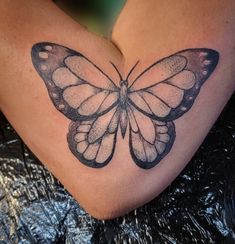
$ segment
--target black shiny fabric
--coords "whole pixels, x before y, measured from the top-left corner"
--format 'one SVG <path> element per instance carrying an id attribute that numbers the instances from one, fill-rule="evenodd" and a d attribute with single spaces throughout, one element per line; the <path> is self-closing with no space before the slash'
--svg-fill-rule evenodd
<path id="1" fill-rule="evenodd" d="M 234 95 L 196 154 L 186 168 L 164 192 L 153 201 L 123 217 L 108 221 L 99 221 L 89 216 L 62 186 L 45 168 L 27 148 L 19 137 L 6 120 L 3 115 L 0 115 L 0 243 L 127 243 L 209 243 L 235 243 L 235 95 Z"/>

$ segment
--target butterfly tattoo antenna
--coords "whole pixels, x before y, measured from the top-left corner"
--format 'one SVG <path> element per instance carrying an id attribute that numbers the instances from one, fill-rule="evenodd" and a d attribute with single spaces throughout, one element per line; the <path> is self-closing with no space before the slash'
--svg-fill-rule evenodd
<path id="1" fill-rule="evenodd" d="M 132 67 L 127 76 L 126 79 L 123 79 L 122 75 L 121 74 L 114 63 L 110 61 L 110 62 L 117 72 L 119 76 L 120 80 L 120 84 L 121 86 L 121 82 L 127 82 L 126 85 L 128 85 L 128 80 L 131 74 L 139 62 L 139 60 L 138 60 L 133 67 Z"/>
<path id="2" fill-rule="evenodd" d="M 125 80 L 128 81 L 129 78 L 131 74 L 137 65 L 138 65 L 139 61 L 139 59 L 131 69 L 128 74 Z"/>
<path id="3" fill-rule="evenodd" d="M 117 72 L 121 81 L 123 80 L 121 73 L 119 71 L 113 62 L 110 61 L 111 64 Z"/>

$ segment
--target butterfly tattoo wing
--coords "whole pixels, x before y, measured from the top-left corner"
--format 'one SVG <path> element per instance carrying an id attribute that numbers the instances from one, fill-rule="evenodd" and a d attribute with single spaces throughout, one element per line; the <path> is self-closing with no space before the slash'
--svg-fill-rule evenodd
<path id="1" fill-rule="evenodd" d="M 175 131 L 173 121 L 181 116 L 191 108 L 199 92 L 201 87 L 211 74 L 218 63 L 219 55 L 216 51 L 209 49 L 189 49 L 177 53 L 161 60 L 153 64 L 140 74 L 129 86 L 128 101 L 129 106 L 128 113 L 130 124 L 130 140 L 129 144 L 132 157 L 136 164 L 143 168 L 147 169 L 156 165 L 170 150 L 175 138 Z"/>
<path id="2" fill-rule="evenodd" d="M 135 108 L 134 106 L 130 105 L 128 109 L 128 116 L 130 125 L 129 138 L 129 143 L 130 151 L 132 158 L 136 164 L 140 167 L 145 169 L 149 169 L 155 166 L 170 150 L 172 146 L 175 139 L 175 127 L 173 121 L 165 122 L 154 120 L 150 118 Z"/>
<path id="3" fill-rule="evenodd" d="M 82 54 L 57 44 L 43 42 L 34 45 L 32 49 L 32 61 L 37 71 L 43 79 L 47 87 L 51 99 L 57 109 L 67 117 L 72 120 L 67 137 L 69 146 L 74 155 L 84 164 L 93 167 L 104 167 L 111 159 L 114 152 L 118 127 L 123 118 L 123 114 L 127 114 L 129 124 L 129 143 L 131 155 L 134 161 L 139 167 L 147 169 L 153 167 L 170 151 L 175 139 L 175 129 L 173 121 L 189 110 L 198 94 L 201 86 L 213 71 L 217 64 L 219 56 L 217 52 L 210 49 L 195 49 L 185 50 L 163 59 L 153 64 L 140 74 L 128 87 L 126 111 L 123 113 L 124 106 L 120 106 L 120 90 L 106 74 Z"/>
<path id="4" fill-rule="evenodd" d="M 67 117 L 72 120 L 67 137 L 69 146 L 74 155 L 83 163 L 92 167 L 102 167 L 108 163 L 112 157 L 114 150 L 118 125 L 119 113 L 117 107 L 119 95 L 118 88 L 108 76 L 93 63 L 80 53 L 65 47 L 52 43 L 43 42 L 34 45 L 32 49 L 32 61 L 35 68 L 44 81 L 48 90 L 49 95 L 56 108 Z"/>

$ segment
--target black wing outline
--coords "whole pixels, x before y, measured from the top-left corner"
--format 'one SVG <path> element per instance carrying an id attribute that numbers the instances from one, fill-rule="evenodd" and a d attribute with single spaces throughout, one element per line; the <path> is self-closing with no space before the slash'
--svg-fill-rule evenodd
<path id="1" fill-rule="evenodd" d="M 36 70 L 45 82 L 50 97 L 57 110 L 58 110 L 74 122 L 71 122 L 67 136 L 68 145 L 74 156 L 80 160 L 85 165 L 96 168 L 101 168 L 108 164 L 114 153 L 119 120 L 120 109 L 118 108 L 119 92 L 120 88 L 116 86 L 109 76 L 108 76 L 97 66 L 82 54 L 66 47 L 54 43 L 46 42 L 42 42 L 34 45 L 31 52 L 32 60 L 34 66 Z M 88 102 L 97 107 L 97 112 L 103 105 L 103 110 L 98 113 L 96 112 L 87 116 L 81 116 L 78 112 L 78 108 L 74 108 L 66 101 L 65 92 L 71 89 L 78 89 L 80 92 L 82 85 L 86 86 L 84 92 L 90 91 L 91 95 L 83 100 L 79 108 L 83 106 L 88 109 Z M 77 67 L 71 67 L 71 65 L 77 64 L 76 60 L 71 64 L 71 58 L 80 59 L 77 57 L 82 57 L 87 64 L 92 66 L 97 74 L 102 75 L 106 83 L 104 87 L 92 84 L 87 80 L 76 73 L 72 69 Z M 92 103 L 90 102 L 97 94 L 102 96 L 99 102 Z M 61 77 L 68 75 L 69 75 L 69 80 L 64 81 Z M 78 95 L 74 101 L 84 94 L 77 92 L 76 95 Z M 56 78 L 57 72 L 61 72 L 59 78 Z M 94 155 L 94 150 L 97 150 L 97 155 Z M 106 123 L 108 118 L 110 120 L 108 124 Z M 96 137 L 97 137 L 95 141 L 91 141 Z M 90 153 L 85 152 L 90 151 Z"/>
<path id="2" fill-rule="evenodd" d="M 163 121 L 171 121 L 176 119 L 181 116 L 191 108 L 196 98 L 200 91 L 200 88 L 209 77 L 212 73 L 217 65 L 219 58 L 219 53 L 214 50 L 205 48 L 198 48 L 196 49 L 187 49 L 176 53 L 168 57 L 156 62 L 150 66 L 139 75 L 132 83 L 129 88 L 129 97 L 128 102 L 136 108 L 147 116 L 153 119 Z M 157 66 L 161 66 L 164 61 L 173 58 L 178 56 L 182 61 L 182 66 L 179 68 L 177 65 L 177 70 L 169 71 L 169 76 L 163 80 L 149 86 L 139 89 L 135 89 L 134 85 L 135 86 L 143 75 L 145 75 L 149 70 L 153 69 Z M 163 98 L 158 97 L 155 93 L 150 90 L 159 86 L 163 84 L 173 86 L 177 89 L 183 90 L 183 96 L 182 100 L 179 105 L 174 108 L 170 107 Z M 169 84 L 170 80 L 186 71 L 191 72 L 195 78 L 195 82 L 193 86 L 189 89 L 183 89 L 176 86 L 178 85 Z M 163 108 L 165 105 L 169 107 L 169 113 L 164 116 L 159 116 L 151 110 L 151 104 L 148 103 L 144 97 L 143 97 L 146 92 L 152 95 L 159 99 L 159 105 L 160 101 Z M 141 107 L 136 105 L 131 96 L 138 94 L 144 101 L 146 108 Z M 183 64 L 183 58 L 186 61 Z M 162 109 L 167 109 L 167 107 Z M 152 79 L 154 80 L 154 76 Z"/>
<path id="3" fill-rule="evenodd" d="M 175 127 L 173 121 L 181 116 L 191 108 L 199 92 L 201 87 L 215 69 L 219 59 L 219 53 L 213 50 L 204 48 L 202 49 L 186 49 L 154 63 L 142 72 L 132 83 L 129 87 L 128 100 L 128 112 L 130 128 L 129 137 L 129 143 L 130 151 L 133 161 L 140 167 L 144 169 L 150 169 L 159 163 L 170 151 L 174 142 L 176 136 Z M 160 72 L 163 68 L 163 74 L 158 76 L 157 81 L 154 83 L 154 76 L 148 77 L 148 73 L 152 68 L 152 73 Z M 143 83 L 145 77 L 153 80 L 151 84 L 145 87 Z M 146 129 L 150 130 L 150 135 L 144 135 Z M 171 94 L 177 98 L 170 99 L 169 94 Z M 164 131 L 164 136 L 158 131 Z M 161 136 L 165 141 L 161 142 Z M 164 97 L 164 93 L 169 95 Z"/>
<path id="4" fill-rule="evenodd" d="M 85 165 L 96 168 L 104 167 L 112 159 L 115 149 L 118 127 L 121 126 L 123 139 L 125 135 L 127 123 L 121 123 L 122 120 L 127 122 L 123 115 L 127 115 L 129 126 L 129 148 L 133 161 L 140 167 L 144 169 L 150 169 L 159 163 L 171 150 L 176 135 L 173 121 L 181 116 L 191 108 L 203 84 L 209 77 L 214 70 L 219 60 L 218 52 L 206 48 L 188 49 L 181 51 L 154 63 L 142 72 L 127 89 L 127 103 L 124 108 L 120 100 L 120 88 L 97 66 L 82 54 L 66 47 L 48 42 L 43 42 L 33 45 L 31 54 L 34 67 L 45 82 L 50 98 L 57 109 L 72 121 L 67 136 L 69 147 L 73 154 Z M 106 85 L 95 85 L 85 77 L 93 79 L 91 75 L 83 72 L 77 63 L 82 67 L 87 65 L 95 69 L 97 77 L 101 77 L 101 83 Z M 163 70 L 157 78 L 152 74 L 153 83 L 145 87 L 141 82 L 149 73 Z M 142 117 L 150 126 L 150 133 L 147 132 L 139 118 Z M 56 76 L 62 73 L 70 79 L 62 80 Z M 90 94 L 79 94 L 82 86 Z M 168 91 L 170 95 L 175 94 L 176 98 L 172 98 L 168 95 L 164 95 Z M 118 73 L 121 80 L 123 80 L 117 68 L 111 63 Z M 127 79 L 137 64 L 129 72 Z M 82 96 L 79 102 L 75 98 Z M 98 103 L 93 102 L 99 98 Z"/>
<path id="5" fill-rule="evenodd" d="M 82 54 L 66 47 L 54 43 L 46 42 L 41 42 L 36 44 L 32 48 L 31 55 L 33 64 L 35 68 L 44 81 L 48 90 L 49 95 L 55 107 L 68 118 L 74 121 L 78 120 L 87 120 L 92 119 L 104 114 L 117 105 L 118 101 L 118 91 L 119 89 L 114 83 L 108 75 L 104 73 L 101 69 Z M 92 115 L 82 115 L 78 113 L 78 108 L 71 106 L 65 99 L 63 95 L 68 88 L 76 90 L 76 86 L 77 87 L 83 85 L 88 87 L 91 91 L 91 96 L 106 92 L 104 95 L 103 103 L 109 95 L 116 93 L 116 100 L 112 104 L 106 105 L 106 109 L 104 109 L 100 112 L 93 113 Z M 82 79 L 69 68 L 66 63 L 66 59 L 71 57 L 81 57 L 85 60 L 91 65 L 110 82 L 109 86 L 113 88 L 111 89 L 98 87 L 91 84 L 86 80 Z M 77 78 L 77 83 L 73 84 L 69 84 L 64 87 L 58 87 L 53 80 L 53 76 L 59 68 L 67 68 L 72 75 Z M 76 93 L 80 93 L 78 88 Z M 102 100 L 99 104 L 102 105 Z M 92 97 L 88 97 L 88 99 Z"/>
<path id="6" fill-rule="evenodd" d="M 69 129 L 67 136 L 69 147 L 73 154 L 84 164 L 91 167 L 96 168 L 100 168 L 105 166 L 109 163 L 113 156 L 115 150 L 116 140 L 119 122 L 120 116 L 120 107 L 115 107 L 105 114 L 95 119 L 87 121 L 79 121 L 71 123 Z"/>
<path id="7" fill-rule="evenodd" d="M 129 145 L 130 151 L 132 158 L 136 164 L 140 167 L 144 169 L 149 169 L 155 166 L 168 154 L 172 147 L 176 136 L 175 130 L 175 126 L 173 122 L 163 122 L 151 119 L 143 114 L 141 117 L 141 112 L 136 109 L 131 105 L 128 110 L 129 122 L 130 126 L 129 135 Z M 148 127 L 148 129 L 151 135 L 150 138 L 144 135 L 145 130 L 143 127 Z M 146 118 L 148 122 L 143 125 L 142 129 L 139 122 L 143 119 L 146 123 Z M 147 126 L 149 123 L 152 124 L 152 128 Z M 140 116 L 139 120 L 136 117 Z M 146 117 L 144 120 L 142 116 Z"/>

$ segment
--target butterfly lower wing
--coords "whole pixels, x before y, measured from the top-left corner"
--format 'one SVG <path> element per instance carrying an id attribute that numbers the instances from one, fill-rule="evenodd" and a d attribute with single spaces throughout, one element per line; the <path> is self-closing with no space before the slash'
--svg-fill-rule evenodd
<path id="1" fill-rule="evenodd" d="M 102 167 L 108 164 L 112 157 L 115 149 L 116 139 L 119 121 L 120 114 L 120 110 L 116 106 L 106 113 L 107 114 L 102 115 L 95 119 L 83 121 L 72 122 L 67 137 L 68 142 L 70 149 L 77 158 L 84 164 L 91 167 L 98 168 Z"/>
<path id="2" fill-rule="evenodd" d="M 219 56 L 216 51 L 209 49 L 189 49 L 177 53 L 154 64 L 139 76 L 131 86 L 128 96 L 130 105 L 131 104 L 140 111 L 153 119 L 164 121 L 170 121 L 179 117 L 190 109 L 194 102 L 203 84 L 208 78 L 214 70 L 218 62 Z M 155 80 L 155 76 L 150 74 L 155 74 L 158 71 L 163 73 Z M 148 85 L 144 87 L 144 77 L 148 79 Z M 152 78 L 152 82 L 149 82 Z M 151 73 L 147 73 L 151 71 Z"/>
<path id="3" fill-rule="evenodd" d="M 158 164 L 163 157 L 169 152 L 174 142 L 175 138 L 175 128 L 173 122 L 162 122 L 151 119 L 139 111 L 133 106 L 128 106 L 128 117 L 130 126 L 129 139 L 129 143 L 130 151 L 132 158 L 136 164 L 140 167 L 145 169 L 149 169 L 153 167 Z"/>
<path id="4" fill-rule="evenodd" d="M 112 81 L 106 74 L 84 56 L 82 54 L 68 48 L 52 43 L 43 42 L 36 44 L 32 47 L 32 61 L 35 68 L 46 84 L 50 97 L 56 108 L 72 120 L 97 117 L 113 108 L 117 103 L 118 97 L 118 93 L 116 85 Z"/>

